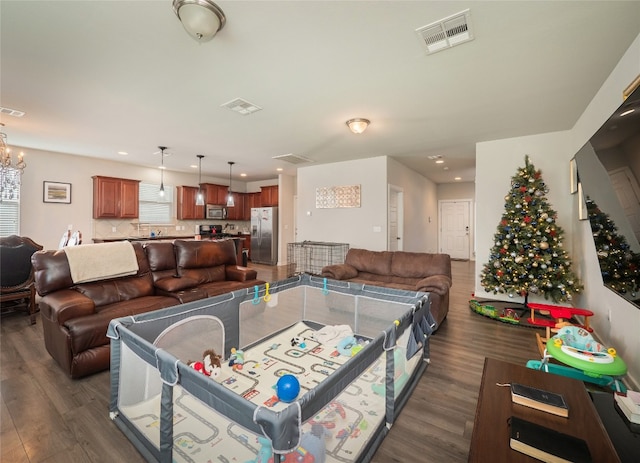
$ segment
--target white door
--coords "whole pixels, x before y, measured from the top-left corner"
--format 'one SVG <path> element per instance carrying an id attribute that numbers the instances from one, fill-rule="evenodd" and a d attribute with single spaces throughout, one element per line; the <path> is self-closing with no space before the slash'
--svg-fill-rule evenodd
<path id="1" fill-rule="evenodd" d="M 623 209 L 636 238 L 640 241 L 640 189 L 635 178 L 627 166 L 623 168 L 614 170 L 609 173 L 613 188 Z"/>
<path id="2" fill-rule="evenodd" d="M 388 215 L 388 251 L 403 251 L 402 233 L 403 233 L 402 227 L 403 221 L 402 217 L 403 211 L 403 192 L 400 188 L 389 185 Z"/>
<path id="3" fill-rule="evenodd" d="M 465 200 L 453 201 L 440 201 L 440 222 L 441 226 L 440 237 L 440 253 L 449 254 L 451 258 L 460 259 L 470 259 L 470 201 Z"/>

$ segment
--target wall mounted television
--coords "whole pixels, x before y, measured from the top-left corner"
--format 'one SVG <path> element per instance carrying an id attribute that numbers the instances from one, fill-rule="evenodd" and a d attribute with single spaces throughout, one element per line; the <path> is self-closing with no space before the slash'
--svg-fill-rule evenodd
<path id="1" fill-rule="evenodd" d="M 626 99 L 578 152 L 575 157 L 579 179 L 587 208 L 587 216 L 590 222 L 604 284 L 622 297 L 640 308 L 640 87 L 640 75 L 625 93 Z"/>

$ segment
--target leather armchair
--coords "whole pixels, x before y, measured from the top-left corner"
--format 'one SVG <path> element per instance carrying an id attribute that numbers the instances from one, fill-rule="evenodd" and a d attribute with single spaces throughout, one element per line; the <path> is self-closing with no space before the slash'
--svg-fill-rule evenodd
<path id="1" fill-rule="evenodd" d="M 31 324 L 35 324 L 37 307 L 35 300 L 34 273 L 30 257 L 37 251 L 42 250 L 43 246 L 39 245 L 27 237 L 21 237 L 16 235 L 0 238 L 0 300 L 3 312 L 19 309 L 25 309 L 29 315 Z"/>

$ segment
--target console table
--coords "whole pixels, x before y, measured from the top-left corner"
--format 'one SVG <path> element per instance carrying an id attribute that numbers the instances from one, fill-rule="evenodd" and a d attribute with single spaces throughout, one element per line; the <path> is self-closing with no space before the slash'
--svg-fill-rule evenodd
<path id="1" fill-rule="evenodd" d="M 598 415 L 591 399 L 583 383 L 577 380 L 530 369 L 526 367 L 489 358 L 485 358 L 484 368 L 477 406 L 468 461 L 473 462 L 533 462 L 539 461 L 509 447 L 510 431 L 508 421 L 512 415 L 554 430 L 583 439 L 587 443 L 594 462 L 621 462 Z M 563 395 L 569 407 L 569 417 L 565 418 L 520 405 L 512 403 L 510 388 L 496 385 L 496 383 L 507 384 L 512 382 L 528 385 Z"/>

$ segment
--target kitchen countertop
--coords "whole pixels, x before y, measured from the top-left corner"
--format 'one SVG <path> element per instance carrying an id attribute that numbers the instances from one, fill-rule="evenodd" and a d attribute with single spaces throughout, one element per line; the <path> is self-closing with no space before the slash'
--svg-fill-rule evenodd
<path id="1" fill-rule="evenodd" d="M 178 239 L 195 240 L 194 235 L 180 235 L 182 236 L 173 235 L 161 236 L 149 237 L 124 237 L 102 238 L 93 238 L 93 243 L 100 243 L 120 241 L 125 241 L 123 240 L 132 241 L 172 241 Z M 223 240 L 226 239 L 242 239 L 249 234 L 238 234 L 237 236 L 235 235 L 222 238 L 214 238 Z M 202 235 L 202 240 L 206 240 L 211 239 Z"/>

